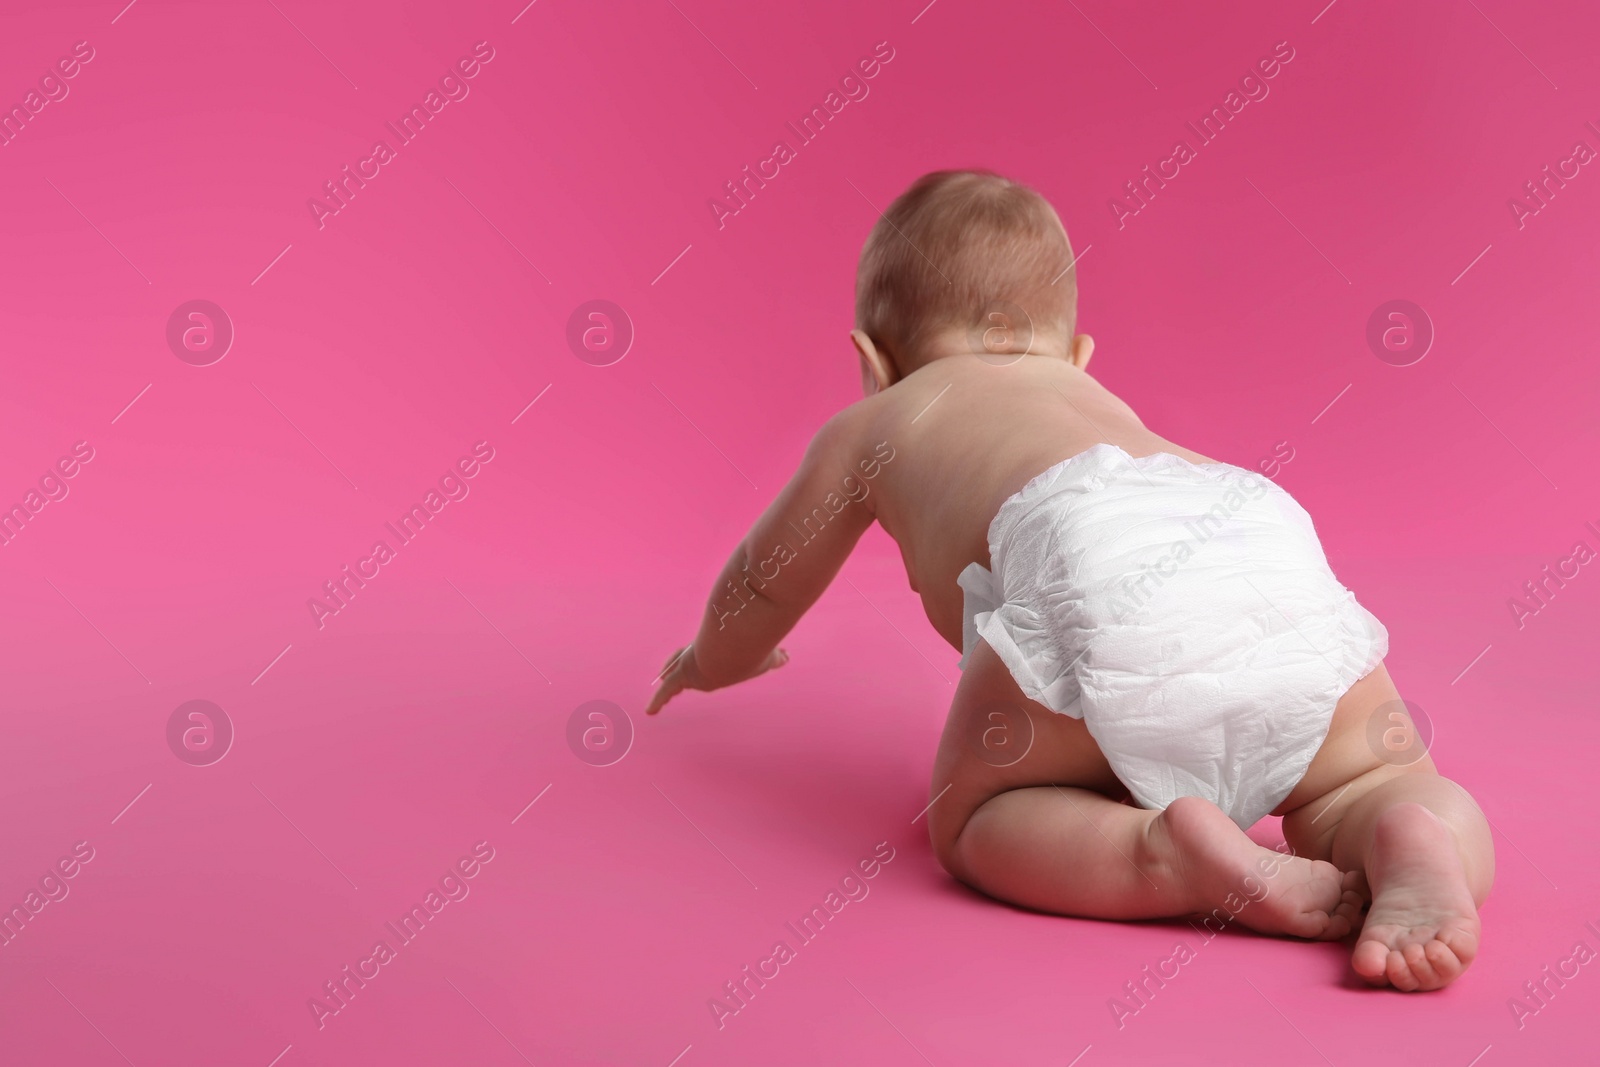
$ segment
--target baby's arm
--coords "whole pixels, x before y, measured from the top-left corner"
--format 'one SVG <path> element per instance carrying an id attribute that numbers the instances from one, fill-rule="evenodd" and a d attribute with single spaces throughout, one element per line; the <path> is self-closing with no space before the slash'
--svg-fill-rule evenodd
<path id="1" fill-rule="evenodd" d="M 788 661 L 777 645 L 826 589 L 874 518 L 863 497 L 851 500 L 845 480 L 858 445 L 849 411 L 829 421 L 813 438 L 796 473 L 739 544 L 717 580 L 695 641 L 669 659 L 647 713 L 653 714 L 682 689 L 713 690 L 750 678 Z"/>

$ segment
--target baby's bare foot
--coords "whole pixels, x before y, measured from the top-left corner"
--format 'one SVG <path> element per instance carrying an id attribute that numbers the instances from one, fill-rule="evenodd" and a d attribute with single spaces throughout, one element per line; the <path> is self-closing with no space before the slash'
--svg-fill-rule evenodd
<path id="1" fill-rule="evenodd" d="M 1388 808 L 1377 819 L 1366 873 L 1374 898 L 1351 959 L 1354 970 L 1372 985 L 1391 985 L 1403 991 L 1435 990 L 1449 984 L 1471 964 L 1478 947 L 1480 924 L 1451 830 L 1423 805 L 1407 803 Z"/>
<path id="2" fill-rule="evenodd" d="M 1155 822 L 1176 851 L 1178 872 L 1195 891 L 1195 910 L 1220 922 L 1225 918 L 1259 932 L 1325 940 L 1339 940 L 1353 930 L 1363 902 L 1344 875 L 1330 863 L 1285 855 L 1255 844 L 1220 808 L 1198 797 L 1181 797 L 1166 808 Z"/>

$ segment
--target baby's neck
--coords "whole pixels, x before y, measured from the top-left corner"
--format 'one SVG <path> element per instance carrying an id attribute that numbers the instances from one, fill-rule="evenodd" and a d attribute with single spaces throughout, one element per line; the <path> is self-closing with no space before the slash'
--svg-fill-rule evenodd
<path id="1" fill-rule="evenodd" d="M 1052 338 L 1034 337 L 1031 344 L 1004 344 L 984 345 L 980 338 L 961 333 L 953 333 L 938 336 L 908 354 L 901 369 L 902 377 L 920 368 L 943 358 L 974 355 L 1007 360 L 1022 358 L 1068 361 L 1069 357 L 1065 344 Z"/>

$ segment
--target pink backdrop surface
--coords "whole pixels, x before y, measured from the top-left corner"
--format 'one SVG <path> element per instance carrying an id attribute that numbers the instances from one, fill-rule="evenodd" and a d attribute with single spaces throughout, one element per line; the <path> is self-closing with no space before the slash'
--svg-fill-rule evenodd
<path id="1" fill-rule="evenodd" d="M 17 507 L 0 550 L 0 905 L 14 911 L 0 954 L 0 1059 L 9 1064 L 679 1064 L 1547 1063 L 1592 1059 L 1599 973 L 1571 962 L 1577 944 L 1600 950 L 1600 875 L 1594 846 L 1598 573 L 1585 565 L 1518 616 L 1510 600 L 1600 535 L 1596 432 L 1600 176 L 1574 145 L 1600 150 L 1599 20 L 1587 4 L 1348 0 L 1228 5 L 988 2 L 768 5 L 703 0 L 374 3 L 8 2 L 0 26 L 0 105 L 15 106 L 0 152 L 0 506 Z M 783 672 L 641 717 L 655 668 L 691 634 L 714 572 L 825 417 L 860 394 L 849 344 L 854 258 L 879 209 L 921 172 L 983 165 L 1035 185 L 1057 205 L 1080 254 L 1081 325 L 1100 341 L 1093 370 L 1163 435 L 1244 467 L 1292 451 L 1276 475 L 1315 515 L 1337 573 L 1392 629 L 1391 672 L 1435 723 L 1434 757 L 1478 797 L 1495 827 L 1500 866 L 1479 963 L 1450 990 L 1422 997 L 1367 991 L 1348 973 L 1347 947 L 1037 916 L 979 898 L 937 867 L 918 817 L 957 668 L 909 593 L 893 544 L 876 530 L 789 642 Z M 893 857 L 827 928 L 721 1023 L 707 1005 L 873 850 Z M 632 746 L 610 766 L 584 762 L 567 738 L 575 708 L 599 699 L 630 712 Z M 633 336 L 623 359 L 568 344 L 568 318 L 596 298 L 620 306 Z M 1368 345 L 1368 319 L 1389 300 L 1412 301 L 1435 335 L 1424 357 Z M 1282 42 L 1292 53 L 1210 144 L 1188 130 Z M 1121 1025 L 1108 1003 L 1181 940 L 1198 956 Z M 789 128 L 875 53 L 881 62 L 810 144 Z M 794 155 L 734 213 L 707 204 L 783 140 Z M 1141 202 L 1124 189 L 1183 139 L 1195 155 Z M 442 506 L 411 542 L 387 528 L 432 489 Z M 389 129 L 433 90 L 438 108 L 409 142 Z M 323 591 L 348 565 L 370 575 L 341 605 Z M 387 927 L 419 903 L 431 918 L 409 943 Z"/>

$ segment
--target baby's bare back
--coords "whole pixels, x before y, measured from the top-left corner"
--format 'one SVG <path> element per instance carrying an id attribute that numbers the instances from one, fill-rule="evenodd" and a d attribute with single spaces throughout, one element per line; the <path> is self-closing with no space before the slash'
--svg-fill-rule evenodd
<path id="1" fill-rule="evenodd" d="M 1208 459 L 1148 431 L 1129 406 L 1067 360 L 1044 356 L 1006 357 L 953 356 L 932 361 L 890 389 L 854 405 L 837 418 L 839 462 L 853 468 L 882 441 L 893 447 L 893 460 L 882 465 L 864 502 L 900 547 L 911 587 L 921 595 L 929 621 L 954 648 L 961 645 L 962 596 L 956 577 L 971 561 L 989 566 L 988 526 L 1002 503 L 1036 475 L 1100 442 L 1111 443 L 1136 456 L 1168 451 L 1198 463 Z"/>

